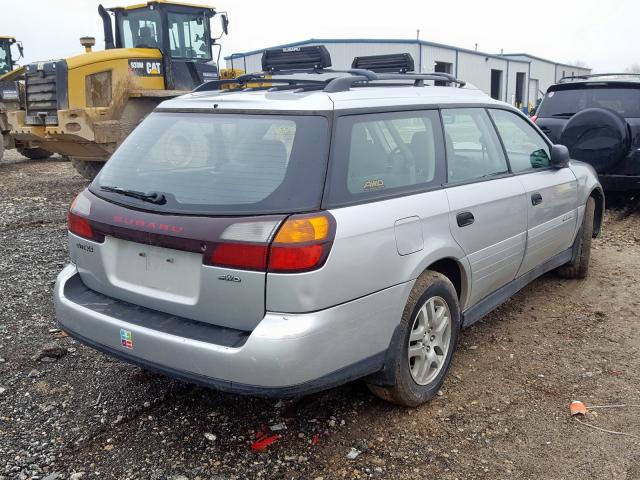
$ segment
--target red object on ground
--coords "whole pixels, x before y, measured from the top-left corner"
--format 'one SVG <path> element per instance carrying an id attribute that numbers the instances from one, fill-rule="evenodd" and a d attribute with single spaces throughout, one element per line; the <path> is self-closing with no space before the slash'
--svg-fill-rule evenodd
<path id="1" fill-rule="evenodd" d="M 255 434 L 256 440 L 252 443 L 251 448 L 254 452 L 265 452 L 269 446 L 281 438 L 281 435 L 276 435 L 268 436 L 266 428 L 263 424 L 260 431 Z"/>
<path id="2" fill-rule="evenodd" d="M 318 444 L 320 439 L 320 435 L 318 434 L 317 434 L 312 437 L 311 444 L 315 446 L 316 445 Z"/>

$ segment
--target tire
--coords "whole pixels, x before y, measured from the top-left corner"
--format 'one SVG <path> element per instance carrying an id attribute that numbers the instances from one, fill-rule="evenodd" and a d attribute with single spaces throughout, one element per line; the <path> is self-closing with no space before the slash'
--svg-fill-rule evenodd
<path id="1" fill-rule="evenodd" d="M 404 406 L 415 407 L 433 398 L 441 387 L 451 364 L 452 358 L 458 341 L 460 329 L 460 311 L 456 290 L 448 278 L 437 272 L 425 271 L 417 280 L 410 294 L 403 312 L 399 328 L 392 341 L 385 366 L 390 386 L 382 386 L 368 383 L 369 389 L 377 396 L 386 401 Z M 433 314 L 425 316 L 423 307 L 427 308 L 434 304 L 436 315 L 444 309 L 444 315 L 448 314 L 448 326 L 444 327 L 441 341 L 434 340 L 435 335 L 430 335 L 432 326 L 431 318 Z M 424 369 L 425 374 L 420 377 L 420 363 L 430 358 L 439 359 L 437 369 L 435 360 L 431 363 L 427 362 L 428 368 Z M 409 349 L 410 345 L 413 353 L 419 352 L 418 356 L 410 358 Z M 427 334 L 422 341 L 415 339 L 420 337 L 423 330 Z M 448 335 L 448 343 L 444 351 L 443 347 Z"/>
<path id="2" fill-rule="evenodd" d="M 85 178 L 89 180 L 93 180 L 100 171 L 103 166 L 105 162 L 99 161 L 90 161 L 78 160 L 71 157 L 71 162 L 76 171 Z"/>
<path id="3" fill-rule="evenodd" d="M 580 160 L 590 164 L 599 173 L 607 173 L 629 153 L 631 142 L 630 129 L 625 119 L 615 111 L 603 108 L 589 108 L 578 112 L 567 122 L 560 135 L 559 142 L 568 148 L 572 159 Z"/>
<path id="4" fill-rule="evenodd" d="M 595 213 L 595 201 L 593 197 L 589 197 L 585 206 L 585 210 L 583 222 L 577 238 L 577 254 L 573 260 L 556 270 L 561 277 L 569 279 L 583 279 L 587 277 L 589 268 L 592 238 L 593 238 L 594 219 Z"/>
<path id="5" fill-rule="evenodd" d="M 32 160 L 37 160 L 46 159 L 52 156 L 52 153 L 44 149 L 40 148 L 19 148 L 18 151 L 20 154 Z"/>

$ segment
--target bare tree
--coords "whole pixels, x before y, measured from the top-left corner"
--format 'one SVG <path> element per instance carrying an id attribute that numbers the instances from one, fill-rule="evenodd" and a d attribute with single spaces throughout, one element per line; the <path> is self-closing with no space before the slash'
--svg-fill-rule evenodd
<path id="1" fill-rule="evenodd" d="M 582 68 L 588 68 L 587 63 L 581 60 L 576 60 L 568 62 L 569 64 L 570 65 Z"/>
<path id="2" fill-rule="evenodd" d="M 625 72 L 628 73 L 640 73 L 640 64 L 634 63 L 625 69 Z"/>

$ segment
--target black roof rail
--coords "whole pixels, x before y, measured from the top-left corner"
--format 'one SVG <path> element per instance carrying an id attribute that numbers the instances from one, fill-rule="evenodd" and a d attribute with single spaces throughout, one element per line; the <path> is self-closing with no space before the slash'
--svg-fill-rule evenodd
<path id="1" fill-rule="evenodd" d="M 559 79 L 556 83 L 565 83 L 572 80 L 585 80 L 593 78 L 614 77 L 636 77 L 640 78 L 640 73 L 602 73 L 598 74 L 589 74 L 577 75 L 565 76 Z"/>
<path id="2" fill-rule="evenodd" d="M 330 81 L 324 89 L 325 92 L 332 93 L 349 90 L 354 84 L 367 81 L 408 80 L 414 80 L 413 85 L 417 87 L 424 86 L 424 81 L 442 81 L 451 84 L 458 84 L 460 88 L 465 86 L 466 82 L 459 80 L 450 74 L 437 72 L 431 73 L 410 73 L 404 74 L 400 73 L 392 74 L 377 74 L 375 78 L 366 78 L 361 75 L 354 75 L 347 77 L 339 77 Z M 382 82 L 376 86 L 386 86 Z M 392 85 L 397 87 L 397 84 Z"/>

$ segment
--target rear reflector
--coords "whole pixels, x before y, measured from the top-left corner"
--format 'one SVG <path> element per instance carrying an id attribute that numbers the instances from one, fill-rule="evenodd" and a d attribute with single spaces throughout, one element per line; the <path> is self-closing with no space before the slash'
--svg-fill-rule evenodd
<path id="1" fill-rule="evenodd" d="M 211 264 L 216 266 L 264 271 L 266 268 L 267 260 L 268 246 L 244 243 L 223 243 L 217 245 L 214 249 L 211 258 Z"/>

